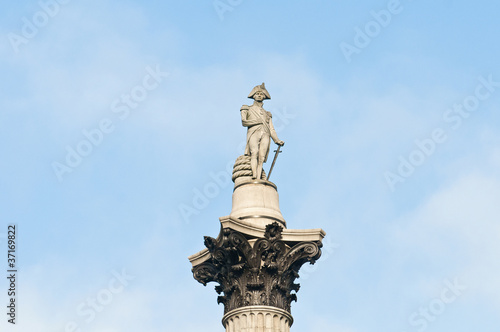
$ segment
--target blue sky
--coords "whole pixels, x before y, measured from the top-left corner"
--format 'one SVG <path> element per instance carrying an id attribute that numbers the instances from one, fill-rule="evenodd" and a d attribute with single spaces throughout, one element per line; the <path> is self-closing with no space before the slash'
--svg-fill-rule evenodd
<path id="1" fill-rule="evenodd" d="M 0 325 L 6 331 L 81 332 L 172 331 L 221 331 L 222 306 L 218 306 L 212 284 L 204 287 L 193 279 L 187 257 L 203 248 L 203 235 L 217 236 L 220 217 L 230 214 L 232 187 L 226 169 L 242 152 L 246 134 L 238 113 L 252 87 L 263 82 L 273 98 L 264 104 L 271 113 L 280 138 L 286 142 L 271 178 L 279 189 L 281 210 L 289 228 L 322 228 L 327 232 L 323 257 L 313 266 L 303 267 L 298 302 L 293 304 L 294 330 L 353 332 L 468 331 L 497 332 L 500 328 L 500 224 L 500 93 L 498 1 L 356 1 L 269 2 L 256 0 L 186 1 L 108 1 L 44 0 L 2 4 L 0 34 L 0 106 L 1 177 L 0 242 L 6 253 L 7 225 L 18 225 L 18 314 L 16 327 L 8 323 L 4 312 Z M 7 304 L 7 280 L 0 282 L 2 303 Z"/>

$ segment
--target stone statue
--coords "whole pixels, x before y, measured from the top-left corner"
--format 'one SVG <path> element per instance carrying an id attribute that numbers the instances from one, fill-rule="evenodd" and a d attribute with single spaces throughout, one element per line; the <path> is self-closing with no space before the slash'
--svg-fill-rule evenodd
<path id="1" fill-rule="evenodd" d="M 270 137 L 278 146 L 283 146 L 284 142 L 279 139 L 273 126 L 271 113 L 263 109 L 263 100 L 271 98 L 269 93 L 266 89 L 263 82 L 261 85 L 255 86 L 247 97 L 255 100 L 252 106 L 244 105 L 240 108 L 242 123 L 243 127 L 248 127 L 247 136 L 247 142 L 245 150 L 245 155 L 250 157 L 250 162 L 253 179 L 261 179 L 262 173 L 263 163 L 267 161 L 270 147 Z"/>

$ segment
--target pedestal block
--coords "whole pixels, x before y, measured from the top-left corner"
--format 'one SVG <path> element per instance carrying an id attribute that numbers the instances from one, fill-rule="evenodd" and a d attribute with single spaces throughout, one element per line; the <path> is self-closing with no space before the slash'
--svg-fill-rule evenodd
<path id="1" fill-rule="evenodd" d="M 276 221 L 286 227 L 286 223 L 281 213 L 279 205 L 279 197 L 276 185 L 272 182 L 261 180 L 252 180 L 251 177 L 241 177 L 236 179 L 232 199 L 232 204 L 231 217 L 252 223 L 263 228 L 271 222 Z"/>

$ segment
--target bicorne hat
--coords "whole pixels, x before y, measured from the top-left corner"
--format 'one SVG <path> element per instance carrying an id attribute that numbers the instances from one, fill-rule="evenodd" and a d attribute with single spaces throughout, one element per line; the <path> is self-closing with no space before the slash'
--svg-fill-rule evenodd
<path id="1" fill-rule="evenodd" d="M 254 87 L 248 96 L 248 98 L 253 98 L 253 97 L 256 93 L 260 91 L 261 92 L 265 95 L 265 98 L 263 99 L 271 99 L 269 92 L 266 90 L 265 85 L 263 82 L 261 85 L 258 85 Z"/>

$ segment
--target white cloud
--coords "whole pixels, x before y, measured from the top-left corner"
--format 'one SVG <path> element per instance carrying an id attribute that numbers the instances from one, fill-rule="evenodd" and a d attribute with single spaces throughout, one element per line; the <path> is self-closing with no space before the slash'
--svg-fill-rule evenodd
<path id="1" fill-rule="evenodd" d="M 497 219 L 500 214 L 500 206 L 497 201 L 500 196 L 500 178 L 492 174 L 484 174 L 479 171 L 465 175 L 434 194 L 421 206 L 411 214 L 399 220 L 400 224 L 394 234 L 399 247 L 405 252 L 410 250 L 427 258 L 428 264 L 422 272 L 431 279 L 421 280 L 422 291 L 429 292 L 444 277 L 460 277 L 470 290 L 471 299 L 478 296 L 500 307 L 500 286 L 498 282 L 500 275 L 500 224 Z"/>

